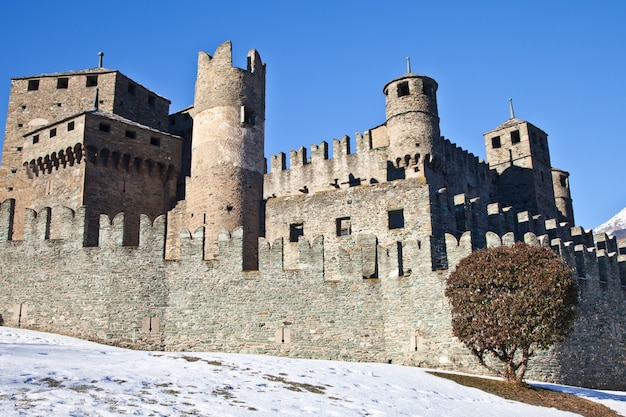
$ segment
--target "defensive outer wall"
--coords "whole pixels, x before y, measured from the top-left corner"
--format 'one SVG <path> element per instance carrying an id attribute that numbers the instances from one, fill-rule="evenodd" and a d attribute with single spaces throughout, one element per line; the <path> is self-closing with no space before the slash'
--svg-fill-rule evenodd
<path id="1" fill-rule="evenodd" d="M 162 216 L 153 221 L 142 215 L 138 247 L 123 246 L 124 224 L 123 213 L 112 219 L 101 216 L 99 247 L 82 246 L 86 211 L 65 209 L 55 217 L 47 210 L 25 212 L 24 241 L 9 241 L 15 204 L 9 199 L 0 205 L 0 274 L 5 277 L 0 298 L 0 312 L 5 325 L 50 331 L 115 345 L 149 349 L 258 353 L 305 358 L 384 362 L 477 372 L 485 372 L 451 333 L 449 304 L 443 294 L 448 270 L 433 271 L 430 241 L 403 241 L 400 249 L 406 256 L 398 256 L 400 246 L 381 247 L 373 235 L 362 234 L 347 236 L 340 259 L 326 260 L 324 239 L 320 237 L 295 243 L 259 239 L 259 271 L 242 271 L 243 240 L 241 231 L 222 232 L 218 241 L 218 258 L 208 261 L 203 256 L 204 228 L 180 236 L 179 259 L 165 260 L 166 217 Z M 524 231 L 525 242 L 551 247 L 563 255 L 569 264 L 578 271 L 581 305 L 574 332 L 567 341 L 533 358 L 528 378 L 594 387 L 626 389 L 624 353 L 626 259 L 614 240 L 600 234 L 595 245 L 591 235 L 576 227 L 569 230 L 549 229 L 546 234 L 536 236 L 536 224 L 519 215 L 516 230 Z M 453 235 L 446 235 L 447 259 L 450 270 L 472 250 L 471 235 L 468 231 L 457 240 Z M 515 242 L 514 232 L 500 237 L 491 231 L 485 237 L 489 247 Z M 296 246 L 298 255 L 297 268 L 284 268 L 284 252 L 287 246 Z M 61 239 L 47 239 L 49 229 L 55 220 Z M 364 271 L 376 268 L 378 278 L 364 279 Z M 568 234 L 569 241 L 550 236 Z M 328 271 L 341 270 L 330 279 Z"/>

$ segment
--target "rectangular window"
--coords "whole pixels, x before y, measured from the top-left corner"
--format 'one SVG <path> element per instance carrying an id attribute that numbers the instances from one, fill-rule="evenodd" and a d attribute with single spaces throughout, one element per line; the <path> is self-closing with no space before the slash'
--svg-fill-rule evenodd
<path id="1" fill-rule="evenodd" d="M 33 135 L 32 143 L 35 144 L 39 142 L 39 135 L 35 135 L 34 137 Z"/>
<path id="2" fill-rule="evenodd" d="M 86 78 L 86 87 L 94 87 L 98 85 L 98 75 L 87 75 Z"/>
<path id="3" fill-rule="evenodd" d="M 402 82 L 397 85 L 397 93 L 398 97 L 406 96 L 410 94 L 408 82 Z"/>
<path id="4" fill-rule="evenodd" d="M 154 146 L 160 146 L 160 138 L 152 137 L 150 139 L 150 144 Z"/>
<path id="5" fill-rule="evenodd" d="M 500 136 L 496 136 L 491 139 L 492 144 L 492 148 L 499 148 L 501 147 L 501 143 Z"/>
<path id="6" fill-rule="evenodd" d="M 67 124 L 67 130 L 70 131 L 74 130 L 75 126 L 75 122 L 73 121 L 72 121 Z"/>
<path id="7" fill-rule="evenodd" d="M 299 237 L 304 235 L 303 230 L 303 223 L 295 223 L 290 225 L 290 230 L 289 241 L 292 242 L 298 242 L 299 238 Z"/>
<path id="8" fill-rule="evenodd" d="M 256 117 L 254 113 L 251 109 L 244 106 L 242 106 L 241 109 L 241 124 L 254 125 L 256 121 Z"/>
<path id="9" fill-rule="evenodd" d="M 404 228 L 404 218 L 403 209 L 398 209 L 400 210 L 394 210 L 388 211 L 388 227 L 390 230 L 393 229 L 397 229 Z"/>
<path id="10" fill-rule="evenodd" d="M 351 222 L 350 217 L 344 217 L 342 218 L 337 218 L 336 221 L 336 235 L 339 236 L 346 236 L 351 234 Z"/>
<path id="11" fill-rule="evenodd" d="M 28 88 L 27 86 L 28 91 L 35 91 L 39 89 L 39 80 L 29 80 L 28 83 Z"/>
<path id="12" fill-rule="evenodd" d="M 64 77 L 62 78 L 58 78 L 57 81 L 57 89 L 67 89 L 69 84 L 69 79 Z"/>
<path id="13" fill-rule="evenodd" d="M 136 138 L 136 131 L 126 130 L 125 135 L 127 138 L 134 139 Z"/>
<path id="14" fill-rule="evenodd" d="M 516 130 L 511 132 L 511 140 L 512 144 L 515 144 L 520 143 L 520 134 L 519 130 Z"/>
<path id="15" fill-rule="evenodd" d="M 567 187 L 567 177 L 565 175 L 561 175 L 560 178 L 560 183 L 561 187 Z"/>
<path id="16" fill-rule="evenodd" d="M 99 125 L 99 129 L 100 131 L 109 133 L 111 130 L 111 125 L 107 123 L 100 123 Z"/>
<path id="17" fill-rule="evenodd" d="M 55 137 L 57 134 L 57 130 L 56 128 L 52 128 L 49 133 L 50 133 L 50 138 Z"/>

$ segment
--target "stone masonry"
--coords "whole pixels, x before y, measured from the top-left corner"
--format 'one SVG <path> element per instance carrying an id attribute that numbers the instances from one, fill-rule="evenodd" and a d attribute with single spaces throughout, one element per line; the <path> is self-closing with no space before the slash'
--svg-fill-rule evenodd
<path id="1" fill-rule="evenodd" d="M 476 372 L 485 372 L 452 333 L 449 305 L 444 295 L 446 276 L 471 250 L 521 241 L 549 247 L 563 256 L 579 279 L 581 303 L 574 332 L 565 342 L 537 356 L 531 363 L 530 378 L 602 388 L 626 389 L 626 251 L 613 239 L 575 227 L 568 172 L 551 166 L 546 132 L 515 116 L 484 135 L 489 162 L 484 162 L 440 136 L 435 80 L 412 72 L 395 79 L 382 88 L 386 99 L 386 122 L 356 136 L 354 152 L 347 137 L 333 140 L 331 157 L 328 143 L 270 156 L 268 173 L 263 152 L 265 113 L 265 65 L 256 51 L 249 52 L 247 69 L 233 68 L 229 41 L 210 55 L 200 52 L 194 105 L 168 116 L 169 102 L 115 71 L 101 68 L 13 79 L 0 177 L 0 322 L 5 325 L 50 331 L 130 348 L 258 353 L 307 358 L 386 362 Z"/>

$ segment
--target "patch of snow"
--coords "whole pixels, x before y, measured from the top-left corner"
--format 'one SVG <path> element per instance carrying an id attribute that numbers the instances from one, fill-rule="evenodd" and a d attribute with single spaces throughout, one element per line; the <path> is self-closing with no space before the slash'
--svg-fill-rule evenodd
<path id="1" fill-rule="evenodd" d="M 332 361 L 291 359 L 266 356 L 216 353 L 156 352 L 134 351 L 101 345 L 67 337 L 0 326 L 0 416 L 15 416 L 68 415 L 75 416 L 117 416 L 123 414 L 139 416 L 173 416 L 186 415 L 231 417 L 244 416 L 301 416 L 312 415 L 345 417 L 350 416 L 461 416 L 469 417 L 534 416 L 572 416 L 576 414 L 514 402 L 428 374 L 424 369 L 377 363 L 351 363 Z M 550 385 L 551 389 L 572 390 L 576 394 L 601 402 L 626 414 L 626 393 L 613 393 Z"/>

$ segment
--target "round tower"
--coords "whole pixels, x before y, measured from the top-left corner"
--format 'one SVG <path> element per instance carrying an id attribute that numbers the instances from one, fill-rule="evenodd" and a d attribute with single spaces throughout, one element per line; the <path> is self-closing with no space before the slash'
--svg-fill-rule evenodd
<path id="1" fill-rule="evenodd" d="M 265 171 L 264 145 L 265 97 L 265 66 L 255 50 L 249 51 L 247 69 L 232 67 L 232 43 L 228 41 L 218 47 L 213 57 L 203 52 L 199 54 L 193 113 L 191 172 L 186 193 L 188 227 L 192 230 L 200 226 L 206 226 L 206 238 L 205 253 L 210 259 L 215 253 L 215 246 L 209 242 L 216 242 L 221 227 L 230 231 L 243 227 L 244 241 L 243 256 L 245 269 L 256 269 L 263 193 L 263 178 Z"/>
<path id="2" fill-rule="evenodd" d="M 552 179 L 556 206 L 558 213 L 558 218 L 559 222 L 566 222 L 573 226 L 574 224 L 574 218 L 573 207 L 569 183 L 569 173 L 566 171 L 552 167 Z"/>
<path id="3" fill-rule="evenodd" d="M 439 119 L 437 107 L 436 93 L 438 85 L 432 78 L 408 72 L 402 76 L 389 82 L 384 86 L 383 91 L 386 97 L 386 127 L 389 144 L 388 156 L 391 161 L 399 164 L 408 161 L 408 156 L 413 164 L 422 163 L 426 155 L 435 156 L 440 153 L 440 142 Z"/>

